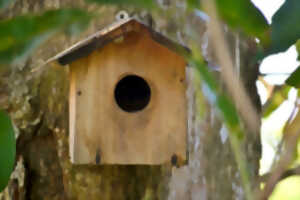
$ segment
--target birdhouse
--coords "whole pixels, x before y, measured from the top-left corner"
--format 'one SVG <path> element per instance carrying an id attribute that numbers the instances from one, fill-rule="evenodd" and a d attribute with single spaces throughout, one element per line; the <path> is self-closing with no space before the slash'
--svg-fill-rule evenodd
<path id="1" fill-rule="evenodd" d="M 70 155 L 72 163 L 77 164 L 139 164 L 156 165 L 170 162 L 185 161 L 187 157 L 187 111 L 185 73 L 186 61 L 182 55 L 188 52 L 186 48 L 173 42 L 137 20 L 131 18 L 114 24 L 107 28 L 92 35 L 56 56 L 55 60 L 62 65 L 69 65 L 70 69 L 69 124 L 69 132 Z"/>

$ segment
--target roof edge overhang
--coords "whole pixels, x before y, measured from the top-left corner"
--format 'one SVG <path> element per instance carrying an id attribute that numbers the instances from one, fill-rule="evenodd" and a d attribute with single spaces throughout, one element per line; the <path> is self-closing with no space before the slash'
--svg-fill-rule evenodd
<path id="1" fill-rule="evenodd" d="M 190 54 L 190 50 L 186 47 L 171 40 L 166 37 L 160 33 L 157 32 L 151 28 L 134 18 L 127 18 L 129 19 L 122 20 L 113 24 L 108 27 L 93 34 L 88 37 L 87 38 L 76 43 L 72 46 L 46 61 L 46 64 L 50 62 L 55 61 L 62 65 L 66 65 L 71 63 L 78 59 L 85 57 L 91 54 L 95 50 L 103 47 L 107 44 L 119 38 L 128 33 L 133 31 L 137 31 L 141 28 L 146 29 L 150 34 L 153 40 L 172 51 L 184 57 Z"/>

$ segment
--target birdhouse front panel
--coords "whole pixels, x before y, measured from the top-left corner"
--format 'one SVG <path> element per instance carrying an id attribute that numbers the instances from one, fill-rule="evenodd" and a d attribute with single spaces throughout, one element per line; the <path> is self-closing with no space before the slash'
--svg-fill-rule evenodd
<path id="1" fill-rule="evenodd" d="M 185 69 L 186 63 L 182 57 L 152 39 L 151 34 L 145 28 L 123 35 L 101 48 L 95 50 L 88 56 L 79 59 L 70 65 L 70 144 L 71 162 L 79 164 L 163 164 L 173 160 L 186 161 L 187 110 L 186 101 Z"/>

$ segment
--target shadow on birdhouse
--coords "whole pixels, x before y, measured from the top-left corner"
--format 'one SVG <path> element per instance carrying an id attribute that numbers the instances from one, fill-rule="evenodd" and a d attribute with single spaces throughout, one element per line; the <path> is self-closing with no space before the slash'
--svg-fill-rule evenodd
<path id="1" fill-rule="evenodd" d="M 70 155 L 72 163 L 77 164 L 142 164 L 155 165 L 173 162 L 186 161 L 187 113 L 185 70 L 186 64 L 183 54 L 189 52 L 186 48 L 171 41 L 135 19 L 127 19 L 98 32 L 54 57 L 62 65 L 70 64 L 70 99 L 69 103 L 70 121 Z"/>

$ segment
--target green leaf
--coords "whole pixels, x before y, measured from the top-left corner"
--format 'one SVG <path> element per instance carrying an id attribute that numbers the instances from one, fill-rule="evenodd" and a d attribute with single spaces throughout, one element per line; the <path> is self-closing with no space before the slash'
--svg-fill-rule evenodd
<path id="1" fill-rule="evenodd" d="M 0 64 L 8 64 L 14 62 L 20 62 L 27 58 L 40 44 L 48 39 L 52 36 L 60 31 L 64 30 L 68 33 L 77 33 L 83 30 L 88 24 L 92 16 L 83 11 L 76 9 L 62 9 L 60 10 L 52 10 L 48 11 L 41 15 L 36 16 L 32 15 L 19 16 L 11 19 L 5 20 L 0 21 Z"/>
<path id="2" fill-rule="evenodd" d="M 240 122 L 237 110 L 230 99 L 220 90 L 220 87 L 217 81 L 213 76 L 211 72 L 208 69 L 208 65 L 204 64 L 203 59 L 198 59 L 194 54 L 194 57 L 191 57 L 190 60 L 191 65 L 196 67 L 200 76 L 204 83 L 204 87 L 203 92 L 204 95 L 208 96 L 209 103 L 216 107 L 224 121 L 225 124 L 229 131 L 229 136 L 231 147 L 241 175 L 241 178 L 244 188 L 246 199 L 253 199 L 252 196 L 249 177 L 250 177 L 249 171 L 247 169 L 247 162 L 244 156 L 244 152 L 241 146 L 245 137 L 244 136 L 244 132 L 240 125 Z M 206 95 L 207 92 L 210 95 Z"/>
<path id="3" fill-rule="evenodd" d="M 234 130 L 238 125 L 239 127 L 239 119 L 236 108 L 235 107 L 232 102 L 231 102 L 227 96 L 223 95 L 219 95 L 217 102 L 217 106 L 218 106 L 221 111 L 222 109 L 223 117 L 227 123 L 228 124 L 230 124 L 230 128 L 231 126 Z"/>
<path id="4" fill-rule="evenodd" d="M 258 9 L 252 4 L 250 0 L 216 0 L 216 4 L 220 15 L 226 22 L 231 27 L 240 29 L 249 35 L 259 38 L 263 45 L 269 45 L 269 32 L 270 28 L 266 19 L 259 9 Z"/>
<path id="5" fill-rule="evenodd" d="M 294 87 L 299 88 L 300 88 L 300 65 L 290 76 L 285 82 L 287 84 Z"/>
<path id="6" fill-rule="evenodd" d="M 286 100 L 287 100 L 289 91 L 290 91 L 291 87 L 284 85 L 285 86 L 278 88 L 280 89 L 275 89 L 275 91 L 273 91 L 272 98 L 271 96 L 270 101 L 268 101 L 264 107 L 263 113 L 263 117 L 267 117 L 274 111 Z"/>
<path id="7" fill-rule="evenodd" d="M 202 61 L 197 60 L 193 60 L 194 65 L 198 68 L 197 69 L 200 73 L 201 78 L 202 78 L 207 85 L 208 85 L 209 89 L 215 92 L 219 91 L 218 90 L 218 85 L 213 76 L 207 69 L 207 66 L 203 63 L 202 62 Z"/>
<path id="8" fill-rule="evenodd" d="M 220 85 L 213 75 L 209 70 L 207 65 L 204 62 L 202 57 L 196 49 L 193 50 L 194 54 L 189 58 L 189 62 L 192 66 L 196 67 L 199 77 L 203 80 L 203 94 L 207 96 L 209 103 L 216 107 L 223 118 L 226 126 L 229 131 L 229 137 L 232 150 L 239 169 L 245 193 L 246 199 L 253 199 L 252 194 L 250 181 L 249 177 L 250 177 L 249 171 L 247 169 L 247 162 L 244 156 L 244 151 L 241 145 L 244 141 L 244 132 L 241 126 L 238 113 L 234 105 L 230 99 L 223 92 L 220 88 Z M 208 93 L 208 95 L 205 94 Z"/>
<path id="9" fill-rule="evenodd" d="M 271 41 L 272 39 L 271 53 L 276 53 L 281 52 L 286 50 L 297 41 L 300 37 L 300 28 L 299 24 L 300 18 L 300 1 L 298 0 L 287 0 L 280 8 L 275 14 L 272 19 L 271 30 Z"/>
<path id="10" fill-rule="evenodd" d="M 10 176 L 11 172 L 12 173 L 15 161 L 16 149 L 16 144 L 15 137 L 12 124 L 10 119 L 8 115 L 4 112 L 0 110 L 0 192 L 5 188 L 9 180 Z"/>
<path id="11" fill-rule="evenodd" d="M 200 60 L 192 58 L 190 63 L 196 67 L 198 71 L 200 76 L 204 83 L 203 86 L 203 92 L 204 94 L 207 98 L 210 103 L 210 104 L 215 105 L 218 109 L 221 116 L 224 120 L 226 125 L 231 131 L 232 135 L 233 133 L 240 141 L 243 137 L 243 134 L 239 127 L 240 123 L 239 117 L 236 108 L 227 96 L 221 92 L 217 82 L 210 71 L 209 71 L 207 66 Z"/>
<path id="12" fill-rule="evenodd" d="M 146 8 L 151 8 L 155 7 L 155 0 L 87 0 L 88 2 L 92 2 L 100 4 L 117 5 L 132 6 Z"/>

